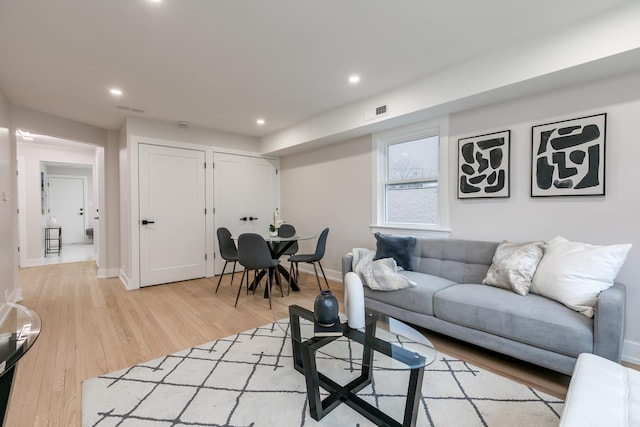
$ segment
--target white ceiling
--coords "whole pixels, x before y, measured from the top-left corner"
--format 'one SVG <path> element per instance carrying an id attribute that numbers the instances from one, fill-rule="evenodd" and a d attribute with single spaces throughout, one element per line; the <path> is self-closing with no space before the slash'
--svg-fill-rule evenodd
<path id="1" fill-rule="evenodd" d="M 485 54 L 586 20 L 628 0 L 547 0 L 525 1 L 503 0 L 319 0 L 164 0 L 158 4 L 143 0 L 0 0 L 0 89 L 14 104 L 107 129 L 119 129 L 126 114 L 170 122 L 187 121 L 195 126 L 260 137 L 289 127 L 312 117 L 395 88 Z M 346 83 L 349 74 L 358 72 L 363 80 L 356 87 Z M 120 87 L 125 94 L 116 100 L 107 90 L 112 87 Z M 143 109 L 144 113 L 128 113 L 115 106 L 120 105 Z M 261 116 L 268 122 L 260 128 L 254 121 Z"/>

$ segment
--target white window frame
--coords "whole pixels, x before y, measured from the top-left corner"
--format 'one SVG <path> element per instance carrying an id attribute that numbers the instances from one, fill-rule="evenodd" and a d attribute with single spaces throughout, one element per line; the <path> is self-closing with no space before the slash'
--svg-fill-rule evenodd
<path id="1" fill-rule="evenodd" d="M 449 146 L 448 142 L 449 130 L 449 116 L 445 116 L 373 134 L 372 142 L 373 158 L 373 171 L 374 175 L 372 191 L 372 216 L 374 223 L 370 226 L 372 233 L 379 232 L 387 234 L 409 234 L 414 236 L 446 238 L 450 235 L 449 220 L 449 193 L 448 189 L 449 175 L 448 160 Z M 387 161 L 387 149 L 389 145 L 415 140 L 435 135 L 439 136 L 438 156 L 438 224 L 415 224 L 387 223 L 385 216 L 385 188 Z"/>

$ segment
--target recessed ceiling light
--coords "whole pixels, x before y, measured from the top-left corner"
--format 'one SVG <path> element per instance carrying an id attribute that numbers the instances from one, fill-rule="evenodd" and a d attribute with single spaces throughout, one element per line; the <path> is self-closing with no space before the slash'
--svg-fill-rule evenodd
<path id="1" fill-rule="evenodd" d="M 163 1 L 161 0 L 148 0 L 149 2 L 154 3 L 159 3 Z"/>
<path id="2" fill-rule="evenodd" d="M 256 123 L 259 125 L 264 125 L 266 123 L 264 119 L 260 118 L 256 120 Z"/>
<path id="3" fill-rule="evenodd" d="M 354 84 L 358 83 L 360 80 L 360 76 L 355 74 L 350 76 L 349 77 L 348 79 L 349 83 Z"/>
<path id="4" fill-rule="evenodd" d="M 122 91 L 120 89 L 116 88 L 112 88 L 111 87 L 110 92 L 113 96 L 120 96 L 122 95 Z"/>

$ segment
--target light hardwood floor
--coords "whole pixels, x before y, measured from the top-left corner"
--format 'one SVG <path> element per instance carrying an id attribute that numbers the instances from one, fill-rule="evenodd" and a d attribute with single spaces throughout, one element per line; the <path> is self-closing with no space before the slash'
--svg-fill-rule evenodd
<path id="1" fill-rule="evenodd" d="M 301 291 L 281 298 L 276 287 L 273 298 L 273 310 L 269 310 L 267 301 L 261 295 L 241 294 L 237 309 L 233 307 L 240 275 L 230 286 L 231 275 L 225 275 L 218 293 L 214 293 L 217 278 L 194 280 L 150 287 L 127 292 L 118 279 L 96 280 L 96 267 L 93 261 L 22 269 L 19 276 L 24 300 L 20 303 L 34 310 L 41 316 L 43 326 L 40 338 L 18 364 L 5 426 L 81 426 L 81 385 L 84 380 L 138 363 L 272 322 L 275 316 L 286 313 L 288 304 L 297 304 L 311 308 L 318 291 L 315 276 L 302 274 Z M 542 369 L 429 332 L 428 336 L 439 350 L 559 397 L 564 398 L 569 377 Z M 331 289 L 341 303 L 343 295 L 341 283 L 331 282 Z"/>

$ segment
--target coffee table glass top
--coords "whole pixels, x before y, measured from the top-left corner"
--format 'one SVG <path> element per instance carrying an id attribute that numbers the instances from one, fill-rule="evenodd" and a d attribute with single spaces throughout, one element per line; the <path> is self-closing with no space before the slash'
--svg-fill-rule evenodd
<path id="1" fill-rule="evenodd" d="M 317 337 L 314 333 L 313 312 L 300 307 L 292 306 L 297 307 L 296 311 L 303 311 L 299 317 L 300 327 L 300 337 L 299 342 L 311 343 L 317 340 L 316 353 L 332 359 L 338 359 L 359 366 L 366 365 L 376 368 L 392 370 L 408 370 L 427 366 L 433 362 L 437 356 L 437 352 L 431 343 L 423 334 L 406 324 L 389 316 L 367 309 L 365 321 L 365 328 L 357 329 L 348 328 L 347 322 L 347 316 L 340 312 L 340 321 L 343 325 L 343 336 Z M 363 346 L 365 342 L 377 346 L 383 346 L 390 351 L 393 357 L 388 357 L 377 352 L 372 361 L 368 362 L 363 361 Z M 282 311 L 275 313 L 276 319 L 275 323 L 286 333 L 287 337 L 296 339 L 292 336 L 289 312 Z M 371 335 L 367 336 L 367 327 Z"/>
<path id="2" fill-rule="evenodd" d="M 21 305 L 11 303 L 7 303 L 2 306 L 2 317 L 0 320 L 0 375 L 10 370 L 35 342 L 39 335 L 41 327 L 41 321 L 39 316 L 33 311 Z"/>

